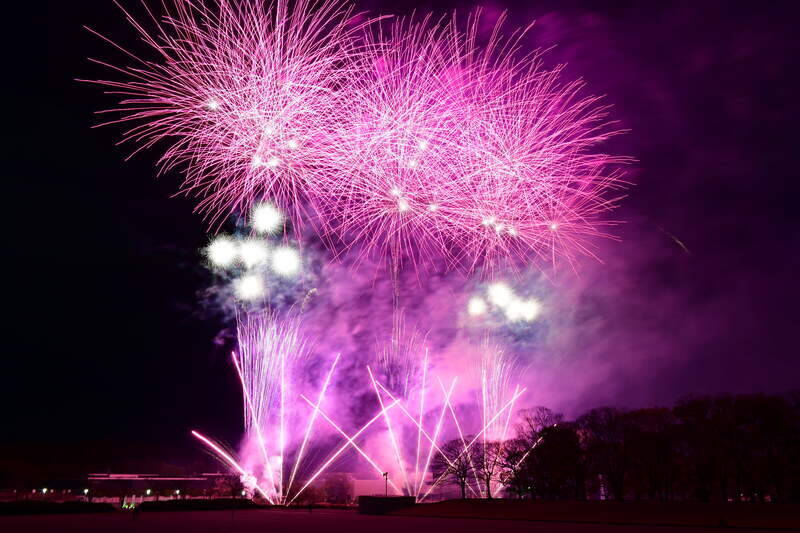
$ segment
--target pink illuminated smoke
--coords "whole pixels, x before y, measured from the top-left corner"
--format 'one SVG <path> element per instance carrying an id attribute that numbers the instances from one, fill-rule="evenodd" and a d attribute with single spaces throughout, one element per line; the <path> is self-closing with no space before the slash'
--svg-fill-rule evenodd
<path id="1" fill-rule="evenodd" d="M 427 260 L 467 269 L 496 267 L 539 259 L 549 262 L 592 254 L 592 240 L 606 234 L 602 214 L 613 207 L 624 158 L 605 155 L 598 146 L 617 133 L 596 98 L 581 96 L 582 82 L 560 82 L 560 69 L 544 69 L 537 54 L 522 51 L 525 29 L 505 35 L 500 21 L 488 40 L 478 38 L 478 14 L 469 18 L 463 28 L 454 18 L 435 21 L 430 18 L 353 23 L 348 5 L 338 0 L 312 4 L 302 1 L 289 8 L 283 0 L 264 8 L 261 3 L 220 1 L 210 6 L 175 0 L 171 12 L 152 32 L 130 19 L 147 44 L 156 52 L 152 62 L 130 54 L 127 68 L 108 65 L 121 81 L 95 81 L 123 97 L 115 121 L 131 125 L 123 139 L 141 147 L 166 146 L 160 161 L 162 171 L 178 168 L 185 174 L 184 191 L 201 197 L 199 208 L 215 221 L 231 213 L 241 213 L 262 200 L 274 201 L 298 221 L 314 219 L 313 228 L 337 247 L 358 245 L 365 253 L 418 263 Z"/>

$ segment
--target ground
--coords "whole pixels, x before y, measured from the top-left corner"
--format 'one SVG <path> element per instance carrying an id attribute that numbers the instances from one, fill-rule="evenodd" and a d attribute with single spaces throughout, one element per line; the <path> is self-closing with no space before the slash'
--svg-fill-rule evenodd
<path id="1" fill-rule="evenodd" d="M 250 511 L 154 512 L 136 516 L 131 513 L 117 513 L 90 515 L 53 515 L 0 517 L 0 530 L 5 533 L 34 531 L 68 533 L 80 532 L 149 533 L 190 531 L 194 533 L 214 532 L 229 533 L 267 532 L 272 533 L 318 533 L 322 531 L 354 533 L 381 533 L 434 531 L 438 533 L 456 532 L 460 533 L 501 531 L 505 532 L 601 533 L 621 531 L 627 533 L 698 533 L 706 529 L 690 527 L 636 526 L 496 520 L 396 516 L 365 516 L 352 511 L 316 510 L 312 512 L 292 510 L 256 510 Z M 758 530 L 736 528 L 739 533 Z"/>
<path id="2" fill-rule="evenodd" d="M 715 527 L 720 526 L 795 529 L 800 530 L 800 504 L 719 503 L 634 501 L 552 501 L 501 499 L 469 499 L 465 500 L 452 500 L 410 507 L 392 513 L 395 515 L 425 517 L 522 520 L 560 522 L 575 522 L 609 524 L 693 526 L 704 527 Z"/>

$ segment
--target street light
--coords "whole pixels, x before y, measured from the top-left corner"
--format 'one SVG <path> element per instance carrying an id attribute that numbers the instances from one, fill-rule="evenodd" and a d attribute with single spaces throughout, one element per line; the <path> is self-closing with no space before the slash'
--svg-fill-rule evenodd
<path id="1" fill-rule="evenodd" d="M 146 489 L 145 493 L 146 493 L 147 496 L 150 496 L 151 494 L 151 489 Z"/>
<path id="2" fill-rule="evenodd" d="M 83 494 L 86 495 L 88 494 L 89 490 L 88 488 L 84 488 L 83 490 Z"/>
<path id="3" fill-rule="evenodd" d="M 382 474 L 385 479 L 385 497 L 388 497 L 388 472 L 385 472 Z"/>

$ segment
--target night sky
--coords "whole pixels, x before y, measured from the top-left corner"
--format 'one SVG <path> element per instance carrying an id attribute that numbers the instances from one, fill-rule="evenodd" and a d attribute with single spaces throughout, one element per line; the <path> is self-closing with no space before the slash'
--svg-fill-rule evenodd
<path id="1" fill-rule="evenodd" d="M 571 402 L 553 398 L 554 405 L 570 412 L 607 403 L 631 407 L 671 403 L 685 394 L 789 391 L 800 381 L 797 339 L 800 215 L 794 207 L 798 194 L 798 38 L 791 3 L 679 2 L 531 2 L 483 4 L 490 15 L 508 7 L 515 23 L 536 19 L 531 43 L 552 49 L 546 61 L 568 63 L 567 76 L 584 78 L 592 93 L 605 95 L 614 115 L 631 133 L 615 142 L 614 149 L 637 158 L 628 175 L 636 183 L 614 217 L 626 222 L 617 232 L 622 241 L 602 244 L 603 265 L 587 265 L 579 278 L 580 302 L 595 297 L 603 325 L 582 330 L 571 345 L 614 370 L 593 381 L 579 374 L 598 370 L 566 361 L 557 379 L 582 381 L 580 392 Z M 235 444 L 241 429 L 239 389 L 226 353 L 212 342 L 223 324 L 202 316 L 195 294 L 209 282 L 197 251 L 206 241 L 206 228 L 189 199 L 174 196 L 180 175 L 155 176 L 153 152 L 124 161 L 128 148 L 115 146 L 121 132 L 112 128 L 93 129 L 93 112 L 114 102 L 73 78 L 102 78 L 104 72 L 87 61 L 87 57 L 109 57 L 109 47 L 80 27 L 85 23 L 127 45 L 136 37 L 111 1 L 49 2 L 38 32 L 47 41 L 47 58 L 27 65 L 31 75 L 46 69 L 47 97 L 31 105 L 22 136 L 36 139 L 6 159 L 5 205 L 12 210 L 4 231 L 13 241 L 3 248 L 8 293 L 2 386 L 4 411 L 0 443 L 51 457 L 91 442 L 119 448 L 139 443 L 162 456 L 195 449 L 187 430 L 197 427 Z M 408 9 L 467 8 L 472 4 L 400 3 Z M 361 5 L 374 11 L 400 9 L 374 3 Z M 546 395 L 535 399 L 549 405 Z"/>

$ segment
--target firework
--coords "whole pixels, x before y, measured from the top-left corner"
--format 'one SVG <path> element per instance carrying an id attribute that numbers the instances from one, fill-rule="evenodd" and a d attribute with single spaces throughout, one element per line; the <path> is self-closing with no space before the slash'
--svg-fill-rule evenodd
<path id="1" fill-rule="evenodd" d="M 284 220 L 283 214 L 274 205 L 267 203 L 261 203 L 254 207 L 251 214 L 251 223 L 256 232 L 261 233 L 273 234 L 278 232 L 283 226 Z"/>
<path id="2" fill-rule="evenodd" d="M 257 275 L 249 274 L 238 278 L 235 282 L 235 295 L 241 300 L 248 301 L 260 299 L 265 295 L 265 288 L 262 279 Z"/>
<path id="3" fill-rule="evenodd" d="M 352 446 L 376 471 L 384 472 L 377 464 L 355 441 L 397 404 L 397 400 L 381 405 L 381 410 L 352 436 L 347 434 L 322 408 L 340 356 L 335 358 L 318 391 L 316 403 L 310 401 L 301 391 L 305 387 L 303 365 L 309 352 L 309 344 L 302 338 L 297 320 L 282 320 L 269 313 L 252 313 L 238 317 L 238 349 L 233 355 L 233 362 L 242 387 L 246 439 L 244 448 L 257 450 L 256 456 L 249 456 L 246 461 L 239 461 L 212 441 L 196 432 L 192 433 L 272 504 L 289 505 L 340 456 Z M 309 459 L 307 451 L 312 444 L 319 416 L 344 437 L 344 442 L 321 464 Z M 297 489 L 296 479 L 306 479 L 305 483 Z M 303 409 L 307 403 L 312 410 Z"/>
<path id="4" fill-rule="evenodd" d="M 445 386 L 429 365 L 427 350 L 417 346 L 415 351 L 407 348 L 414 345 L 403 341 L 405 336 L 416 340 L 416 331 L 405 331 L 401 316 L 396 320 L 391 343 L 380 353 L 385 383 L 380 382 L 371 368 L 367 369 L 379 405 L 383 410 L 385 449 L 390 450 L 394 463 L 393 471 L 402 481 L 403 492 L 422 502 L 431 491 L 425 491 L 431 461 L 440 453 L 446 461 L 452 462 L 441 449 L 442 437 L 447 434 L 446 424 L 447 414 L 451 417 L 452 427 L 460 438 L 463 449 L 472 464 L 471 448 L 476 445 L 488 449 L 494 441 L 505 439 L 515 402 L 524 391 L 519 386 L 511 388 L 511 379 L 518 368 L 502 349 L 485 342 L 480 353 L 479 371 L 478 408 L 480 414 L 479 439 L 468 442 L 462 430 L 464 423 L 459 417 L 452 401 L 457 379 L 453 379 L 449 387 Z M 411 386 L 398 386 L 397 367 L 391 367 L 394 372 L 386 372 L 387 362 L 397 361 L 398 356 L 413 362 L 404 366 L 413 370 L 401 373 Z M 498 488 L 497 484 L 485 488 L 477 485 L 468 489 L 475 495 L 486 496 L 487 491 L 495 492 Z M 389 401 L 400 402 L 393 416 L 384 408 Z M 471 466 L 474 472 L 497 465 L 479 464 Z M 441 395 L 430 387 L 431 381 L 438 382 Z"/>
<path id="5" fill-rule="evenodd" d="M 370 57 L 362 62 L 363 73 L 341 89 L 346 104 L 329 160 L 333 171 L 321 177 L 328 193 L 319 198 L 320 216 L 350 243 L 361 242 L 365 249 L 399 260 L 410 257 L 415 264 L 431 257 L 471 269 L 479 265 L 491 269 L 510 261 L 541 257 L 549 261 L 582 253 L 592 254 L 588 238 L 603 234 L 597 215 L 613 206 L 608 193 L 620 184 L 615 165 L 625 160 L 596 152 L 595 146 L 617 133 L 605 120 L 606 111 L 595 98 L 580 97 L 581 83 L 559 83 L 560 69 L 544 70 L 537 54 L 522 54 L 524 30 L 504 39 L 501 19 L 488 41 L 481 46 L 477 31 L 479 15 L 468 18 L 465 31 L 461 31 L 455 18 L 443 21 L 404 19 L 371 26 L 367 38 Z"/>
<path id="6" fill-rule="evenodd" d="M 379 341 L 377 349 L 378 360 L 386 386 L 396 395 L 404 399 L 408 398 L 412 388 L 419 383 L 421 375 L 427 368 L 427 349 L 424 345 L 425 337 L 414 327 L 407 327 L 404 318 L 404 313 L 402 311 L 394 313 L 391 339 L 388 343 Z M 424 388 L 424 375 L 422 381 Z"/>
<path id="7" fill-rule="evenodd" d="M 295 420 L 299 415 L 292 407 L 296 403 L 291 401 L 292 385 L 299 377 L 299 364 L 308 352 L 308 346 L 300 336 L 297 323 L 276 321 L 273 316 L 265 313 L 259 313 L 242 316 L 238 325 L 238 350 L 234 355 L 234 362 L 242 384 L 244 399 L 244 418 L 246 431 L 255 438 L 262 455 L 262 482 L 276 501 L 283 501 L 284 463 L 287 442 L 291 439 L 287 434 L 287 425 L 290 419 Z"/>
<path id="8" fill-rule="evenodd" d="M 606 234 L 599 216 L 615 205 L 612 191 L 621 185 L 617 168 L 626 158 L 607 156 L 596 147 L 616 133 L 597 98 L 581 96 L 582 83 L 560 83 L 561 69 L 543 69 L 538 55 L 521 52 L 525 30 L 513 31 L 505 38 L 501 20 L 485 43 L 478 37 L 479 14 L 471 15 L 462 31 L 455 17 L 436 21 L 431 18 L 352 24 L 348 6 L 339 0 L 268 4 L 219 0 L 208 6 L 184 0 L 173 0 L 172 12 L 150 33 L 128 17 L 158 59 L 150 61 L 129 53 L 130 67 L 118 67 L 102 62 L 123 78 L 119 81 L 95 81 L 125 98 L 114 111 L 122 115 L 105 123 L 132 124 L 123 139 L 144 148 L 166 143 L 160 170 L 181 169 L 185 174 L 184 190 L 201 196 L 200 208 L 215 222 L 230 213 L 253 213 L 259 233 L 280 232 L 283 222 L 262 200 L 272 198 L 276 207 L 291 212 L 298 227 L 311 218 L 315 229 L 334 247 L 359 245 L 364 253 L 390 257 L 396 267 L 404 261 L 453 265 L 490 271 L 504 264 L 592 255 L 592 238 Z"/>
<path id="9" fill-rule="evenodd" d="M 297 274 L 301 266 L 301 261 L 299 253 L 293 248 L 284 246 L 274 250 L 272 257 L 271 266 L 274 272 L 283 277 L 291 277 Z"/>
<path id="10" fill-rule="evenodd" d="M 117 79 L 91 81 L 122 97 L 119 106 L 106 112 L 117 116 L 102 123 L 129 125 L 122 141 L 138 145 L 136 151 L 159 144 L 166 147 L 159 161 L 161 172 L 179 168 L 185 175 L 183 191 L 203 197 L 199 207 L 216 221 L 232 212 L 247 213 L 264 198 L 273 198 L 278 207 L 296 213 L 302 211 L 312 174 L 330 139 L 327 133 L 339 114 L 334 90 L 352 76 L 350 55 L 356 54 L 354 35 L 361 27 L 353 20 L 351 7 L 341 0 L 287 2 L 282 0 L 272 3 L 214 0 L 204 3 L 187 0 L 172 0 L 165 16 L 150 30 L 126 12 L 127 19 L 150 50 L 135 54 L 101 36 L 124 54 L 128 64 L 120 66 L 103 61 L 96 62 L 109 68 Z"/>
<path id="11" fill-rule="evenodd" d="M 211 243 L 206 250 L 206 254 L 210 262 L 214 267 L 221 268 L 232 266 L 238 255 L 237 245 L 233 240 L 225 236 L 219 236 Z"/>
<path id="12" fill-rule="evenodd" d="M 469 299 L 467 306 L 467 311 L 470 316 L 476 317 L 484 315 L 491 309 L 501 315 L 509 322 L 514 323 L 535 321 L 541 311 L 541 302 L 530 298 L 526 299 L 519 297 L 509 285 L 503 282 L 495 282 L 487 285 L 485 298 L 481 296 L 474 296 Z"/>
<path id="13" fill-rule="evenodd" d="M 301 276 L 303 259 L 299 250 L 274 233 L 277 227 L 283 226 L 284 214 L 270 203 L 261 203 L 253 209 L 248 220 L 240 222 L 240 231 L 235 235 L 220 235 L 214 238 L 203 251 L 215 276 L 216 285 L 207 292 L 216 297 L 210 300 L 224 308 L 235 308 L 243 304 L 249 309 L 268 307 L 279 301 L 285 301 L 290 305 L 299 298 L 298 294 L 287 294 L 287 290 L 300 289 L 310 276 Z M 233 302 L 229 302 L 229 296 L 233 296 Z"/>

